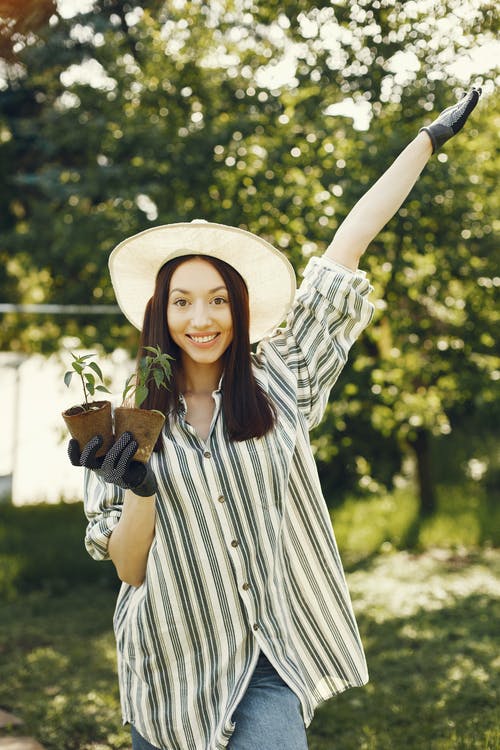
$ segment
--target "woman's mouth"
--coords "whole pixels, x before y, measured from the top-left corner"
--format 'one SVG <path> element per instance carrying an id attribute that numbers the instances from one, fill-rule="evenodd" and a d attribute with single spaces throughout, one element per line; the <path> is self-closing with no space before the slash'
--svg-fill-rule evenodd
<path id="1" fill-rule="evenodd" d="M 209 345 L 221 334 L 217 333 L 212 334 L 200 335 L 187 334 L 187 337 L 195 344 L 200 346 L 205 345 Z"/>

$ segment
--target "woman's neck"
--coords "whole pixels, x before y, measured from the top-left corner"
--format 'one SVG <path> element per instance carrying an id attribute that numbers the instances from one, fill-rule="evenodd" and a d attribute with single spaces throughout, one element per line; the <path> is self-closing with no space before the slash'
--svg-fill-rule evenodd
<path id="1" fill-rule="evenodd" d="M 223 370 L 222 362 L 205 365 L 200 365 L 197 363 L 190 363 L 183 362 L 183 368 L 179 380 L 180 392 L 186 395 L 201 395 L 212 394 L 218 387 Z"/>

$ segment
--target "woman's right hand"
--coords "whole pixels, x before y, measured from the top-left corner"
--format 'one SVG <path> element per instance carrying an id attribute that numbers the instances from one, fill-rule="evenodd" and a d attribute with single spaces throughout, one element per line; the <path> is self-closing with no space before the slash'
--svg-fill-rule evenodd
<path id="1" fill-rule="evenodd" d="M 419 132 L 425 131 L 431 140 L 434 153 L 448 140 L 458 133 L 464 126 L 470 114 L 476 106 L 482 92 L 481 88 L 472 87 L 470 91 L 462 97 L 460 101 L 444 110 L 430 125 L 421 128 Z"/>
<path id="2" fill-rule="evenodd" d="M 102 445 L 103 439 L 101 435 L 96 435 L 86 444 L 81 452 L 78 443 L 75 439 L 71 439 L 68 446 L 68 454 L 72 464 L 93 470 L 105 481 L 113 484 L 124 489 L 129 489 L 137 495 L 149 498 L 157 492 L 157 482 L 154 473 L 149 465 L 133 460 L 138 445 L 131 432 L 124 432 L 103 457 L 96 457 L 96 453 Z"/>

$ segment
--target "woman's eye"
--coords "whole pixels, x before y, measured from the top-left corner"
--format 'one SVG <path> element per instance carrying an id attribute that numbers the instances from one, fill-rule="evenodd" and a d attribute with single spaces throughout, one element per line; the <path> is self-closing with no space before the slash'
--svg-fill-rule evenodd
<path id="1" fill-rule="evenodd" d="M 187 305 L 187 300 L 180 298 L 176 300 L 173 302 L 174 306 L 183 307 Z"/>
<path id="2" fill-rule="evenodd" d="M 225 298 L 221 297 L 216 297 L 215 299 L 214 297 L 213 303 L 216 305 L 221 305 L 227 302 L 227 301 Z"/>

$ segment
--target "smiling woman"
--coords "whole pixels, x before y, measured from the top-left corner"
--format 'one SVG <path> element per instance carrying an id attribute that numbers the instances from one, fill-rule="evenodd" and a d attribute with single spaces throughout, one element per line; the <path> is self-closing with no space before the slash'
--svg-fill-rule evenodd
<path id="1" fill-rule="evenodd" d="M 97 437 L 85 445 L 78 463 L 86 467 L 87 550 L 97 559 L 112 559 L 123 582 L 115 612 L 123 720 L 131 725 L 133 750 L 197 750 L 204 748 L 306 750 L 306 730 L 319 703 L 368 679 L 365 657 L 308 435 L 322 420 L 331 390 L 347 361 L 349 349 L 372 318 L 371 285 L 357 264 L 371 241 L 400 207 L 433 152 L 461 129 L 481 94 L 475 89 L 423 128 L 344 219 L 323 256 L 310 258 L 297 291 L 294 272 L 285 256 L 260 237 L 238 228 L 200 221 L 159 226 L 128 238 L 114 249 L 109 259 L 112 282 L 121 310 L 141 331 L 139 358 L 144 347 L 155 346 L 175 358 L 171 391 L 164 391 L 168 415 L 156 449 L 146 466 L 132 459 L 137 443 L 131 433 L 117 441 L 102 460 L 96 457 Z"/>

